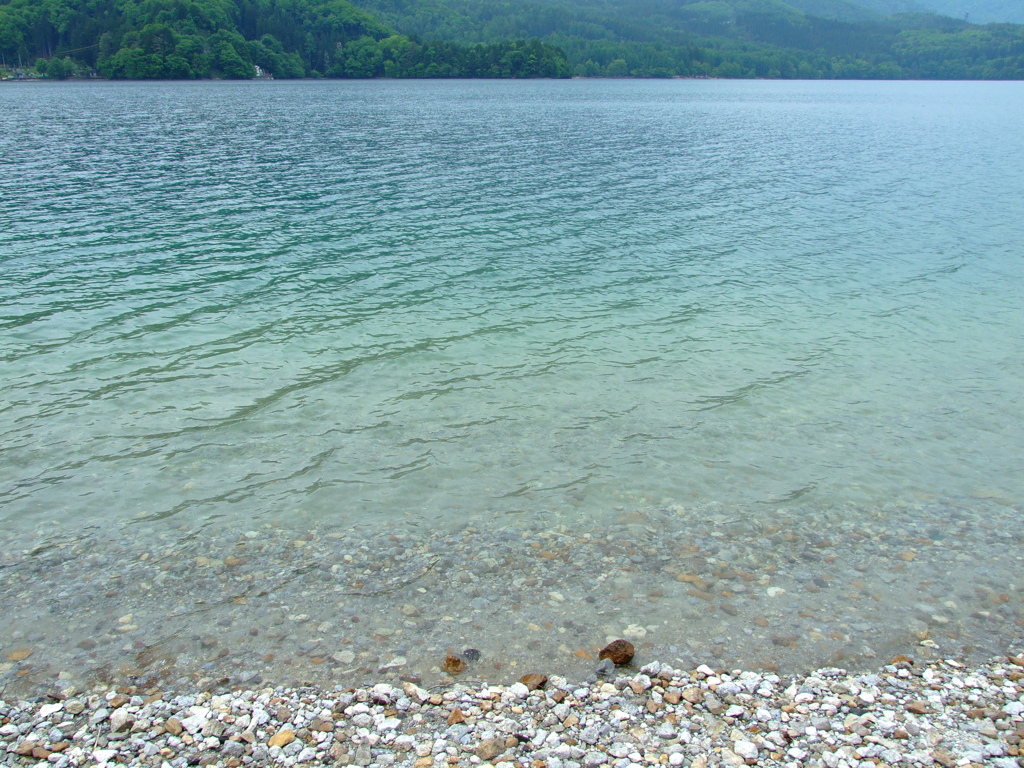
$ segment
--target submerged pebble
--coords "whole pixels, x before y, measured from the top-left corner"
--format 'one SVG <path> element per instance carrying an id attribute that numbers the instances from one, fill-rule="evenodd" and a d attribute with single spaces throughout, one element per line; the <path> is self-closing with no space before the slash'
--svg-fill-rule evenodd
<path id="1" fill-rule="evenodd" d="M 536 670 L 585 678 L 593 673 L 601 651 L 612 639 L 629 639 L 642 666 L 656 657 L 687 666 L 705 660 L 712 664 L 797 674 L 824 663 L 866 669 L 897 653 L 938 658 L 953 653 L 978 661 L 1019 639 L 1024 620 L 1020 552 L 1023 539 L 1014 508 L 973 500 L 878 508 L 777 508 L 770 517 L 723 505 L 631 507 L 602 522 L 556 514 L 495 525 L 486 515 L 446 528 L 423 530 L 415 519 L 355 529 L 321 523 L 300 529 L 269 523 L 239 535 L 237 526 L 208 524 L 200 530 L 142 525 L 116 530 L 84 526 L 73 533 L 44 530 L 29 539 L 0 531 L 0 597 L 6 612 L 0 631 L 0 688 L 18 694 L 73 685 L 250 687 L 260 682 L 326 685 L 412 680 L 428 686 L 445 682 L 444 658 L 458 656 L 474 680 L 497 681 Z"/>

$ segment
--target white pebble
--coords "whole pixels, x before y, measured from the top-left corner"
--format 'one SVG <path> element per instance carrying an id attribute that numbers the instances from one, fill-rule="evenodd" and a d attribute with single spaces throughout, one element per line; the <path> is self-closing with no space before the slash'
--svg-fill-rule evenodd
<path id="1" fill-rule="evenodd" d="M 529 688 L 523 683 L 518 682 L 511 685 L 508 689 L 511 694 L 517 698 L 524 699 L 529 695 Z"/>
<path id="2" fill-rule="evenodd" d="M 756 759 L 758 755 L 758 748 L 753 742 L 746 740 L 738 740 L 733 743 L 733 751 L 739 756 L 745 759 Z"/>

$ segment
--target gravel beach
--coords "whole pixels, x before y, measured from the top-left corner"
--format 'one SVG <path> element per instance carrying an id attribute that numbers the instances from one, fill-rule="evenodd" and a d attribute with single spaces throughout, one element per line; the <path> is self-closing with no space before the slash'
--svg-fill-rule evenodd
<path id="1" fill-rule="evenodd" d="M 761 765 L 867 768 L 878 766 L 1021 766 L 1020 743 L 1024 735 L 1024 655 L 1009 655 L 970 667 L 952 658 L 924 662 L 901 655 L 871 674 L 851 674 L 833 667 L 794 677 L 700 666 L 689 671 L 657 663 L 600 670 L 608 674 L 584 683 L 536 673 L 505 687 L 459 677 L 427 690 L 411 682 L 346 688 L 271 688 L 231 691 L 174 691 L 128 687 L 79 691 L 71 687 L 24 701 L 0 700 L 0 759 L 6 765 L 102 766 L 109 765 L 170 766 L 203 765 L 234 768 L 245 765 L 478 766 L 501 768 L 584 768 L 662 765 L 689 767 Z"/>

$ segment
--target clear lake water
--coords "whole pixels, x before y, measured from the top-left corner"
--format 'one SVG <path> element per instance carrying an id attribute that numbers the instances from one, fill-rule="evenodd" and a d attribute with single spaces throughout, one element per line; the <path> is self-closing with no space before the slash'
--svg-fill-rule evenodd
<path id="1" fill-rule="evenodd" d="M 819 664 L 875 665 L 887 654 L 999 652 L 1024 633 L 1021 512 L 1024 474 L 1024 83 L 571 80 L 3 84 L 0 100 L 0 597 L 10 620 L 0 631 L 0 684 L 39 686 L 130 679 L 153 686 L 212 679 L 241 684 L 298 680 L 443 679 L 439 661 L 470 646 L 482 652 L 466 674 L 503 681 L 534 669 L 586 677 L 606 639 L 629 635 L 648 658 L 797 669 Z"/>

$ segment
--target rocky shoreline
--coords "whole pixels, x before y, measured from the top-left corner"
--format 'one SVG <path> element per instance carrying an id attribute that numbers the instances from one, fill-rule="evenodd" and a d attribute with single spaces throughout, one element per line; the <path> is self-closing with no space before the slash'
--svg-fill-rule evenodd
<path id="1" fill-rule="evenodd" d="M 31 701 L 0 700 L 0 763 L 10 766 L 49 764 L 59 767 L 122 765 L 181 768 L 190 765 L 236 768 L 247 765 L 343 765 L 427 768 L 486 766 L 501 768 L 627 768 L 664 765 L 691 768 L 756 765 L 874 768 L 878 766 L 990 766 L 1004 768 L 1024 767 L 1024 654 L 999 657 L 973 667 L 951 658 L 925 661 L 899 656 L 873 674 L 852 674 L 832 667 L 794 678 L 749 671 L 723 671 L 703 665 L 691 670 L 674 669 L 656 661 L 612 670 L 607 676 L 580 683 L 538 673 L 506 686 L 456 678 L 428 690 L 410 682 L 328 690 L 312 687 L 230 691 L 175 691 L 134 688 L 52 691 Z"/>

